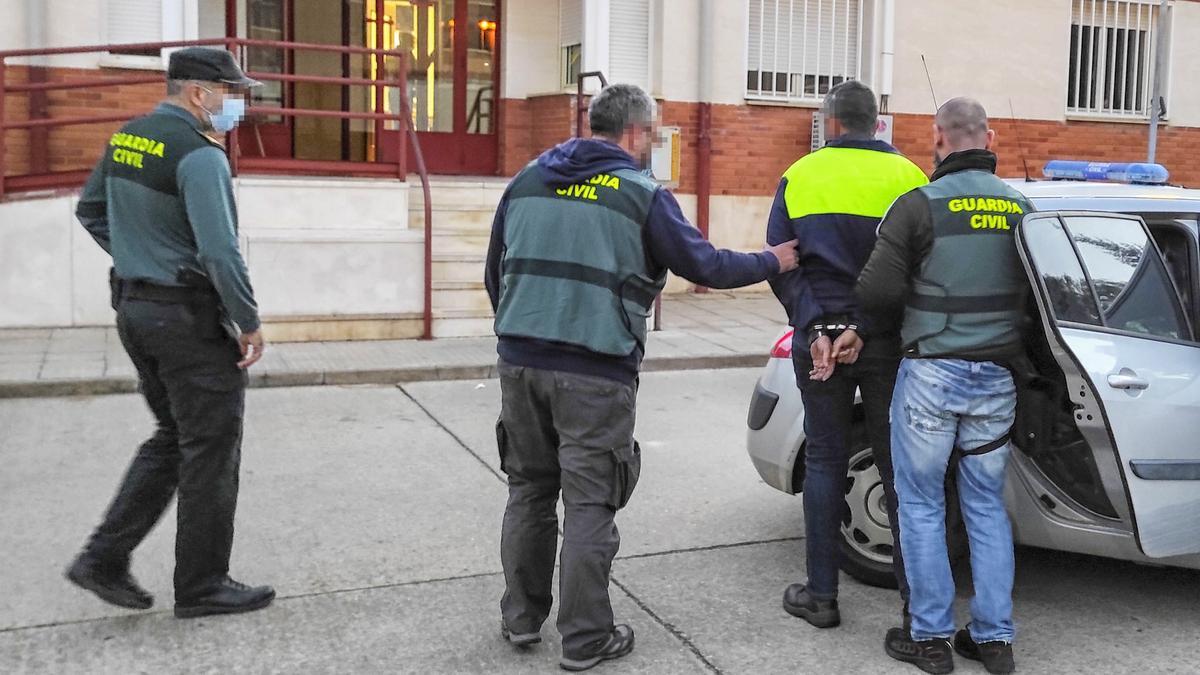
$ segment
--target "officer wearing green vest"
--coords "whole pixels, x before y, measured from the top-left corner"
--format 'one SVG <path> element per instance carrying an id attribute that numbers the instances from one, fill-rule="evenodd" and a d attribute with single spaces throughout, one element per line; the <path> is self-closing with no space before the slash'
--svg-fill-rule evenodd
<path id="1" fill-rule="evenodd" d="M 715 249 L 685 220 L 674 197 L 646 174 L 656 120 L 654 101 L 638 87 L 618 84 L 603 89 L 589 104 L 590 139 L 574 139 L 549 150 L 521 171 L 508 186 L 495 216 L 484 278 L 495 311 L 503 407 L 497 431 L 501 468 L 508 475 L 509 497 L 503 521 L 501 553 L 507 587 L 501 601 L 502 633 L 514 646 L 527 647 L 541 641 L 540 630 L 550 611 L 558 527 L 556 505 L 560 491 L 565 507 L 561 556 L 558 628 L 563 640 L 561 667 L 577 672 L 632 652 L 635 632 L 627 625 L 615 625 L 608 590 L 611 564 L 620 544 L 614 516 L 629 501 L 640 472 L 640 450 L 633 438 L 638 373 L 645 350 L 647 318 L 654 299 L 664 287 L 668 270 L 707 287 L 730 288 L 753 284 L 796 267 L 794 240 L 751 254 Z"/>
<path id="2" fill-rule="evenodd" d="M 257 307 L 238 245 L 236 209 L 229 167 L 223 148 L 214 138 L 233 129 L 244 112 L 244 88 L 258 84 L 245 76 L 228 51 L 189 47 L 171 54 L 167 76 L 168 98 L 149 115 L 130 122 L 113 135 L 81 194 L 76 216 L 99 245 L 113 257 L 112 294 L 120 340 L 138 372 L 140 389 L 157 423 L 156 433 L 139 448 L 105 517 L 66 574 L 71 582 L 120 607 L 150 609 L 154 598 L 130 576 L 130 556 L 177 495 L 175 615 L 182 618 L 250 611 L 268 606 L 276 594 L 270 586 L 248 587 L 228 577 L 237 494 L 247 369 L 261 358 L 264 346 Z"/>
<path id="3" fill-rule="evenodd" d="M 884 641 L 888 655 L 932 673 L 950 673 L 954 667 L 952 649 L 964 657 L 982 661 L 991 674 L 1014 671 L 1012 604 L 1014 557 L 1012 535 L 1003 497 L 1010 431 L 1015 418 L 1016 396 L 1012 368 L 1024 355 L 1022 332 L 1029 285 L 1018 256 L 1014 233 L 1031 206 L 1021 194 L 994 175 L 997 159 L 989 149 L 996 140 L 982 105 L 972 99 L 958 98 L 945 103 L 938 111 L 934 125 L 936 170 L 931 183 L 898 198 L 880 226 L 878 243 L 859 280 L 856 291 L 864 306 L 901 323 L 905 351 L 892 402 L 892 440 L 904 565 L 910 585 L 911 629 L 893 628 Z M 958 494 L 969 539 L 974 589 L 969 626 L 955 632 L 953 605 L 955 590 L 945 542 L 945 477 L 949 466 L 956 466 Z"/>

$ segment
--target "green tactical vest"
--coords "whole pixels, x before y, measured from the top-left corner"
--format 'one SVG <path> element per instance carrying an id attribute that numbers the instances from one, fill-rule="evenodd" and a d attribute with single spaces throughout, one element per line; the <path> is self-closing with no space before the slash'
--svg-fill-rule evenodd
<path id="1" fill-rule="evenodd" d="M 532 163 L 519 173 L 510 186 L 504 224 L 504 252 L 501 265 L 500 299 L 495 320 L 495 334 L 504 337 L 533 338 L 579 346 L 600 354 L 624 357 L 646 343 L 646 320 L 654 300 L 666 283 L 666 271 L 651 271 L 642 234 L 658 184 L 629 168 L 598 175 L 578 184 L 556 188 L 544 184 Z"/>
<path id="2" fill-rule="evenodd" d="M 916 275 L 906 310 L 901 337 L 906 350 L 915 349 L 921 357 L 984 355 L 1006 355 L 1021 349 L 1020 322 L 1024 312 L 1026 276 L 1018 256 L 1015 233 L 1024 215 L 1034 210 L 1023 196 L 991 173 L 977 169 L 950 174 L 920 189 L 929 201 L 933 230 L 933 244 L 929 254 Z"/>

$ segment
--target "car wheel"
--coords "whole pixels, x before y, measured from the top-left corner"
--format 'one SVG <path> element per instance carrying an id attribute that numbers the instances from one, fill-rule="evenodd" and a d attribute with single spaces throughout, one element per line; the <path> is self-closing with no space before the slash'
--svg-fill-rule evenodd
<path id="1" fill-rule="evenodd" d="M 892 589 L 898 586 L 892 566 L 894 541 L 891 531 L 882 479 L 874 459 L 873 449 L 867 439 L 864 421 L 855 421 L 851 436 L 850 458 L 847 477 L 846 506 L 842 521 L 841 568 L 846 574 L 867 585 Z M 949 471 L 947 483 L 947 548 L 951 563 L 957 563 L 969 553 L 959 507 L 953 471 Z"/>
<path id="2" fill-rule="evenodd" d="M 846 508 L 842 521 L 842 544 L 841 569 L 850 576 L 868 585 L 895 589 L 897 584 L 892 565 L 894 540 L 890 528 L 883 483 L 869 444 L 861 440 L 852 447 L 847 479 Z"/>

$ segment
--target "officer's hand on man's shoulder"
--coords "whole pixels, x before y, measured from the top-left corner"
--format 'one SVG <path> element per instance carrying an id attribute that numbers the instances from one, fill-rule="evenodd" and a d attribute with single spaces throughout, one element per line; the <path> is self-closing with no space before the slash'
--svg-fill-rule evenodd
<path id="1" fill-rule="evenodd" d="M 243 359 L 237 364 L 240 369 L 247 369 L 261 359 L 265 346 L 265 342 L 261 329 L 248 333 L 242 333 L 239 337 L 239 343 Z"/>
<path id="2" fill-rule="evenodd" d="M 798 244 L 798 240 L 794 239 L 774 246 L 768 246 L 766 250 L 773 254 L 776 258 L 779 264 L 779 273 L 782 274 L 793 270 L 798 267 L 798 254 L 796 248 Z"/>

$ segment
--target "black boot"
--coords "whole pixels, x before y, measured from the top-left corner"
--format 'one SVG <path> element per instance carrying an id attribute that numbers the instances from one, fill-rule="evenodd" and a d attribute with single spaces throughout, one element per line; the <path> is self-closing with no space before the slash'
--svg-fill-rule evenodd
<path id="1" fill-rule="evenodd" d="M 623 624 L 615 625 L 613 630 L 606 639 L 594 647 L 586 650 L 581 653 L 568 653 L 564 651 L 560 660 L 560 667 L 564 670 L 576 672 L 590 669 L 604 661 L 621 658 L 631 653 L 634 647 L 634 632 L 630 626 Z"/>
<path id="2" fill-rule="evenodd" d="M 957 632 L 954 639 L 954 648 L 957 653 L 965 658 L 982 662 L 988 672 L 994 675 L 1002 675 L 1015 672 L 1015 663 L 1011 644 L 1001 641 L 991 641 L 977 644 L 966 627 Z"/>
<path id="3" fill-rule="evenodd" d="M 912 664 L 925 672 L 937 675 L 946 675 L 954 670 L 953 652 L 949 639 L 935 639 L 916 641 L 911 638 L 910 633 L 902 628 L 893 628 L 888 631 L 885 641 L 885 651 L 891 658 Z"/>
<path id="4" fill-rule="evenodd" d="M 820 628 L 828 628 L 840 626 L 840 613 L 837 600 L 818 600 L 811 597 L 804 584 L 792 584 L 785 591 L 783 602 L 783 608 L 791 615 L 804 619 L 814 626 Z"/>
<path id="5" fill-rule="evenodd" d="M 123 608 L 143 610 L 153 607 L 153 596 L 139 585 L 126 568 L 118 570 L 107 566 L 86 553 L 79 556 L 67 570 L 64 576 L 71 582 L 80 587 L 93 593 L 106 602 Z"/>
<path id="6" fill-rule="evenodd" d="M 275 597 L 275 590 L 269 586 L 251 587 L 226 577 L 221 581 L 197 595 L 185 600 L 177 600 L 174 611 L 176 618 L 193 618 L 210 615 L 243 613 L 258 610 L 269 606 Z"/>

